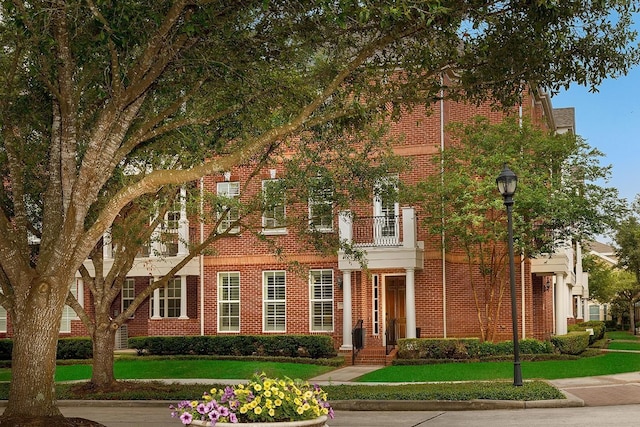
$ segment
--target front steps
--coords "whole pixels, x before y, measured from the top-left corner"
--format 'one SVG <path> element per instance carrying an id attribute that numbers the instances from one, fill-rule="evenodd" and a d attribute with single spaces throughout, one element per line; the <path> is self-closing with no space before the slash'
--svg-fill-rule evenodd
<path id="1" fill-rule="evenodd" d="M 384 366 L 391 365 L 392 361 L 397 357 L 397 350 L 395 347 L 387 356 L 385 347 L 381 346 L 377 347 L 366 347 L 360 350 L 357 355 L 353 364 L 354 365 L 369 365 Z M 352 365 L 352 353 L 350 352 L 340 352 L 345 358 L 345 365 Z"/>

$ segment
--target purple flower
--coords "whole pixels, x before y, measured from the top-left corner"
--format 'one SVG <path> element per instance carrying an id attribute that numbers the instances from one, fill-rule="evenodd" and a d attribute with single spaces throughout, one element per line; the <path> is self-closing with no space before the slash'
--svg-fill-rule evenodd
<path id="1" fill-rule="evenodd" d="M 238 423 L 238 421 L 237 417 L 235 413 L 231 413 L 229 416 L 229 421 L 232 423 Z"/>
<path id="2" fill-rule="evenodd" d="M 192 422 L 193 418 L 191 414 L 187 412 L 183 412 L 180 418 L 183 424 L 186 425 L 190 424 Z"/>
<path id="3" fill-rule="evenodd" d="M 207 407 L 204 403 L 201 403 L 197 405 L 196 409 L 199 414 L 205 414 L 208 412 Z"/>

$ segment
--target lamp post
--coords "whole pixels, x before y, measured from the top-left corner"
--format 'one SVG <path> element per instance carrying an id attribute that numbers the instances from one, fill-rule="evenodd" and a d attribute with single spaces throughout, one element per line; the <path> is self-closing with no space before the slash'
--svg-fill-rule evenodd
<path id="1" fill-rule="evenodd" d="M 513 196 L 517 187 L 517 176 L 504 164 L 503 169 L 496 179 L 496 183 L 499 191 L 503 197 L 505 206 L 507 211 L 508 225 L 508 241 L 509 263 L 509 272 L 511 296 L 512 325 L 513 333 L 514 357 L 514 378 L 513 382 L 514 386 L 523 386 L 519 349 L 517 313 L 515 281 L 515 269 L 513 239 L 512 208 L 514 203 Z"/>

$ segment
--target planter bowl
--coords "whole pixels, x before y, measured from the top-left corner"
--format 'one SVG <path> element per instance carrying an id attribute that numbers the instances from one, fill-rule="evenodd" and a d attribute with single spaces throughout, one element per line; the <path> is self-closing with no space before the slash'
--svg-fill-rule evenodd
<path id="1" fill-rule="evenodd" d="M 317 418 L 309 420 L 274 422 L 260 422 L 238 423 L 216 423 L 214 427 L 292 427 L 327 427 L 329 426 L 325 423 L 328 417 L 324 415 Z M 189 426 L 196 426 L 211 427 L 212 423 L 207 421 L 193 420 Z"/>

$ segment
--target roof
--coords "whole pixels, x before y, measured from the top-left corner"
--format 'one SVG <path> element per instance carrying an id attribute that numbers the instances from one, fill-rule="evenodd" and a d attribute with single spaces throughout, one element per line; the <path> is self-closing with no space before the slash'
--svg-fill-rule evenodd
<path id="1" fill-rule="evenodd" d="M 570 131 L 575 134 L 575 107 L 567 107 L 565 108 L 553 108 L 553 115 L 556 127 L 557 130 L 562 129 Z"/>

